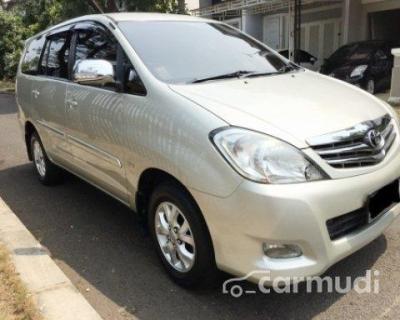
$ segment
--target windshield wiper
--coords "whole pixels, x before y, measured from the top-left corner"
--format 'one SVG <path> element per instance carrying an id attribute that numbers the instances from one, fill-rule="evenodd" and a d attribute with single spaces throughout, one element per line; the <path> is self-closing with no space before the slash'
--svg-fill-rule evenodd
<path id="1" fill-rule="evenodd" d="M 263 76 L 267 76 L 285 73 L 299 69 L 300 68 L 293 64 L 289 64 L 285 65 L 278 70 L 273 72 L 255 72 L 244 75 L 243 78 L 259 77 Z"/>
<path id="2" fill-rule="evenodd" d="M 255 77 L 268 76 L 280 73 L 278 72 L 274 71 L 276 72 L 255 72 L 245 75 L 244 78 L 250 78 Z"/>
<path id="3" fill-rule="evenodd" d="M 263 76 L 267 76 L 271 75 L 284 73 L 299 69 L 296 65 L 292 64 L 287 64 L 278 70 L 273 72 L 257 72 L 244 70 L 240 70 L 230 73 L 215 76 L 198 79 L 196 79 L 190 82 L 191 83 L 198 83 L 215 80 L 233 78 L 247 78 Z"/>
<path id="4" fill-rule="evenodd" d="M 215 80 L 233 78 L 238 78 L 244 76 L 248 74 L 252 74 L 254 72 L 252 71 L 240 70 L 234 72 L 220 75 L 209 77 L 198 79 L 193 80 L 191 83 L 198 83 Z"/>

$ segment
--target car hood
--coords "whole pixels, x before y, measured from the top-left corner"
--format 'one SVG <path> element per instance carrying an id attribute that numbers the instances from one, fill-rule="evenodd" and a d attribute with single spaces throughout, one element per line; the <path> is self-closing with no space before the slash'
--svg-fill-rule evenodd
<path id="1" fill-rule="evenodd" d="M 226 122 L 230 125 L 243 127 L 263 132 L 285 140 L 301 148 L 307 147 L 306 139 L 308 138 L 351 127 L 361 122 L 378 118 L 389 111 L 383 102 L 363 91 L 353 86 L 332 78 L 308 71 L 299 71 L 299 72 L 256 78 L 237 79 L 218 81 L 212 81 L 200 84 L 180 85 L 169 85 L 172 90 L 208 110 Z"/>

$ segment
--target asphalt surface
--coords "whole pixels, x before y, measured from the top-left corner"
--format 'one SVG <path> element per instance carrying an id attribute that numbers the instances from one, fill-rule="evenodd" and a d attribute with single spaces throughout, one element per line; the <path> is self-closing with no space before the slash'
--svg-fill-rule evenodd
<path id="1" fill-rule="evenodd" d="M 379 270 L 379 294 L 358 294 L 353 290 L 347 294 L 331 293 L 306 293 L 303 286 L 298 294 L 262 294 L 248 295 L 237 299 L 221 293 L 222 278 L 215 289 L 199 291 L 189 291 L 176 286 L 165 274 L 151 246 L 149 238 L 130 210 L 95 188 L 71 175 L 67 176 L 63 184 L 55 187 L 44 187 L 39 183 L 27 158 L 21 132 L 17 122 L 15 101 L 13 96 L 0 94 L 0 195 L 26 226 L 50 252 L 56 262 L 103 318 L 109 320 L 130 319 L 136 317 L 142 319 L 282 319 L 400 319 L 400 221 L 395 222 L 384 234 L 363 249 L 328 269 L 327 275 L 354 278 L 365 275 L 366 269 Z"/>

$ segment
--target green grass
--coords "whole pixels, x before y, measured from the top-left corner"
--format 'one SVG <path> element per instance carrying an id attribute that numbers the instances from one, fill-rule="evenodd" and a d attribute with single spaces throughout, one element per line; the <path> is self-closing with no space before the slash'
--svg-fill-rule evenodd
<path id="1" fill-rule="evenodd" d="M 13 81 L 1 80 L 0 81 L 0 93 L 5 93 L 3 92 L 11 93 L 15 92 L 15 83 Z"/>

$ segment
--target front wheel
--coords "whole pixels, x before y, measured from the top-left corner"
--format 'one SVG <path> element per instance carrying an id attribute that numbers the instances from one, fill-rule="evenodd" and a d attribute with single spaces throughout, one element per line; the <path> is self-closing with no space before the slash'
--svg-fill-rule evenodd
<path id="1" fill-rule="evenodd" d="M 199 285 L 208 286 L 216 279 L 217 271 L 215 264 L 214 252 L 208 230 L 197 206 L 184 189 L 174 183 L 159 186 L 153 193 L 150 201 L 148 222 L 153 241 L 159 256 L 168 274 L 172 277 L 174 281 L 183 286 L 190 287 L 194 287 Z"/>

